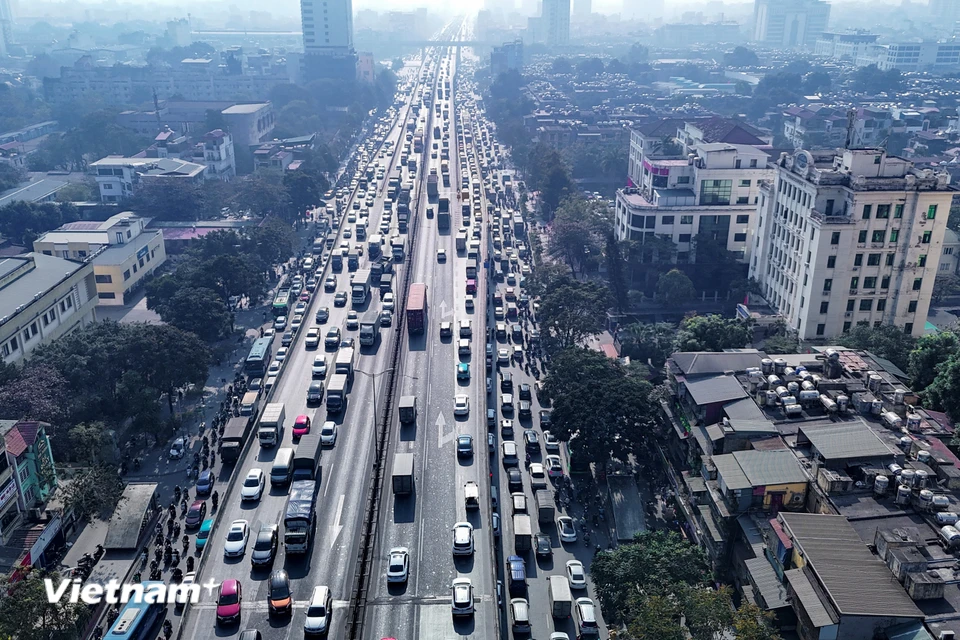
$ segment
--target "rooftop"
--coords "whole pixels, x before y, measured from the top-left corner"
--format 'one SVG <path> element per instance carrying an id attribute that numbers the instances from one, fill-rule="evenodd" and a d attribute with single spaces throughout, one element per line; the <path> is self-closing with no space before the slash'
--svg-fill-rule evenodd
<path id="1" fill-rule="evenodd" d="M 252 114 L 270 106 L 270 103 L 253 103 L 251 104 L 238 104 L 228 107 L 221 112 L 225 115 L 240 114 Z"/>
<path id="2" fill-rule="evenodd" d="M 683 374 L 687 376 L 721 374 L 727 371 L 742 372 L 751 367 L 759 367 L 761 360 L 767 356 L 763 352 L 756 350 L 741 350 L 734 352 L 678 352 L 671 355 L 672 360 Z"/>
<path id="3" fill-rule="evenodd" d="M 0 319 L 14 315 L 19 307 L 24 307 L 32 303 L 36 294 L 44 294 L 65 278 L 74 274 L 86 266 L 82 263 L 67 259 L 31 252 L 23 255 L 0 259 Z"/>
<path id="4" fill-rule="evenodd" d="M 713 456 L 713 461 L 727 488 L 734 490 L 788 484 L 804 484 L 809 480 L 794 454 L 788 450 L 772 450 L 766 451 L 748 450 Z"/>
<path id="5" fill-rule="evenodd" d="M 58 191 L 70 183 L 66 181 L 50 178 L 39 178 L 28 183 L 17 186 L 0 194 L 0 207 L 18 201 L 37 202 L 46 200 L 50 198 Z"/>
<path id="6" fill-rule="evenodd" d="M 687 391 L 696 403 L 701 406 L 721 402 L 746 398 L 747 394 L 735 377 L 723 375 L 696 379 L 686 381 Z"/>

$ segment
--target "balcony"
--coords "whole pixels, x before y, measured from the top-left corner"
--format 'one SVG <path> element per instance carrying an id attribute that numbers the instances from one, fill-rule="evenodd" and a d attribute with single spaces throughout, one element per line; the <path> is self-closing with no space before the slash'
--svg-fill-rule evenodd
<path id="1" fill-rule="evenodd" d="M 850 216 L 838 215 L 826 215 L 820 211 L 815 209 L 811 211 L 810 216 L 811 220 L 823 225 L 851 225 L 856 223 Z"/>

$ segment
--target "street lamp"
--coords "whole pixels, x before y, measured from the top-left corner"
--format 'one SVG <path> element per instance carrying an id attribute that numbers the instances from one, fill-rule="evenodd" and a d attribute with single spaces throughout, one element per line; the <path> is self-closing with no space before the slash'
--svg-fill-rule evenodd
<path id="1" fill-rule="evenodd" d="M 364 374 L 362 375 L 369 376 L 373 381 L 373 401 L 375 416 L 375 425 L 377 419 L 380 417 L 377 409 L 377 403 L 376 399 L 377 393 L 377 383 L 376 385 L 377 378 L 384 374 L 394 371 L 396 367 L 391 367 L 391 368 L 375 373 L 364 371 L 359 369 L 355 369 L 355 373 Z"/>

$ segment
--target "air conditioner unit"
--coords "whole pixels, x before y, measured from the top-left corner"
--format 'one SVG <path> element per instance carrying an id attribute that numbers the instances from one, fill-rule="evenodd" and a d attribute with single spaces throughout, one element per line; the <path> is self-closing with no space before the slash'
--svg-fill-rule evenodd
<path id="1" fill-rule="evenodd" d="M 845 312 L 844 317 L 851 317 L 853 316 L 853 312 Z"/>
<path id="2" fill-rule="evenodd" d="M 859 267 L 856 266 L 852 268 L 852 271 L 859 271 Z"/>

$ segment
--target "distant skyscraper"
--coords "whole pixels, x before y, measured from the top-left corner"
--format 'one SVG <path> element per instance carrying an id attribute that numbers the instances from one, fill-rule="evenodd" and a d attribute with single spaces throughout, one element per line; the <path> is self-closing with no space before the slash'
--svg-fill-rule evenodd
<path id="1" fill-rule="evenodd" d="M 13 22 L 13 14 L 10 0 L 0 0 L 0 55 L 7 55 L 7 47 L 13 43 L 13 36 L 12 32 Z"/>
<path id="2" fill-rule="evenodd" d="M 589 16 L 592 12 L 592 0 L 574 0 L 574 14 L 578 17 L 584 17 Z"/>
<path id="3" fill-rule="evenodd" d="M 542 7 L 542 17 L 546 40 L 546 44 L 550 46 L 565 45 L 569 43 L 570 23 L 570 0 L 544 0 Z"/>
<path id="4" fill-rule="evenodd" d="M 356 77 L 357 56 L 354 50 L 353 37 L 353 21 L 352 0 L 301 0 L 301 8 L 304 45 L 304 67 L 305 79 L 324 78 L 334 78 L 351 79 Z"/>
<path id="5" fill-rule="evenodd" d="M 819 0 L 755 0 L 754 25 L 754 40 L 771 47 L 787 49 L 796 48 L 814 49 L 818 38 L 827 30 L 830 12 L 830 5 Z"/>
<path id="6" fill-rule="evenodd" d="M 929 0 L 929 9 L 932 16 L 941 27 L 952 29 L 954 24 L 960 20 L 960 0 Z"/>

